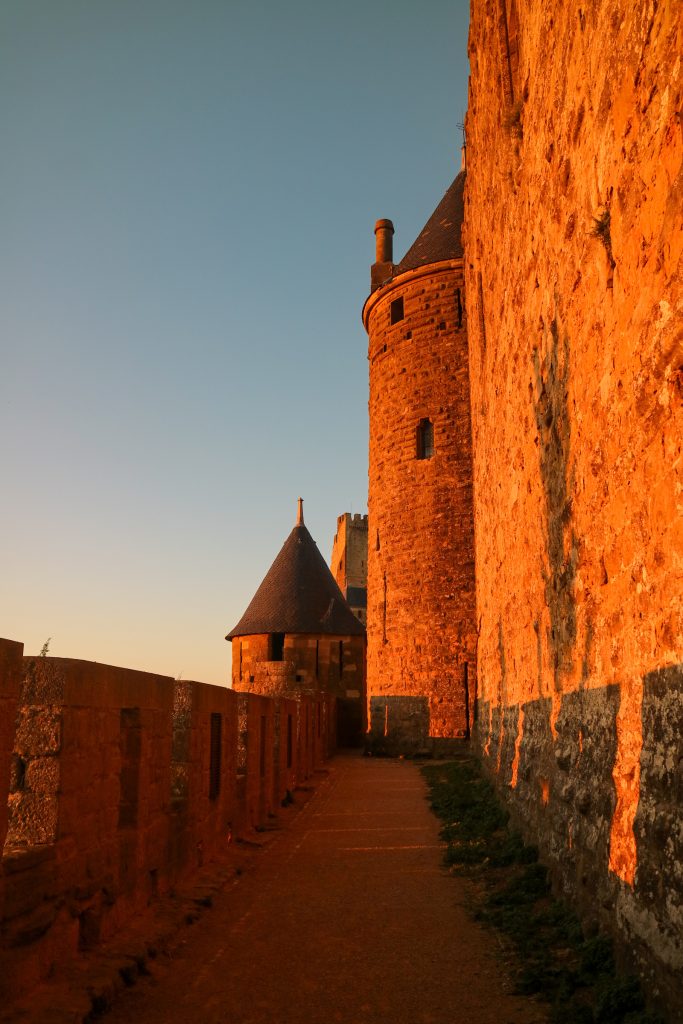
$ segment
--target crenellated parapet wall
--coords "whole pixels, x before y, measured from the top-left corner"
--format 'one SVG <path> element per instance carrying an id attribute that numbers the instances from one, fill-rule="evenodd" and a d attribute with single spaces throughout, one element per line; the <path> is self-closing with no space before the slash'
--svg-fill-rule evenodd
<path id="1" fill-rule="evenodd" d="M 125 922 L 182 879 L 224 854 L 235 836 L 248 834 L 274 817 L 283 800 L 318 767 L 333 749 L 334 699 L 320 695 L 278 700 L 203 684 L 70 659 L 22 657 L 22 645 L 2 640 L 0 646 L 0 796 L 3 854 L 0 869 L 0 993 L 5 1000 L 49 974 L 66 956 L 91 949 L 117 932 Z"/>
<path id="2" fill-rule="evenodd" d="M 171 800 L 172 871 L 199 868 L 223 849 L 235 830 L 236 807 L 237 753 L 234 739 L 237 729 L 237 696 L 229 689 L 191 681 L 175 680 L 174 685 L 174 701 L 172 727 Z"/>

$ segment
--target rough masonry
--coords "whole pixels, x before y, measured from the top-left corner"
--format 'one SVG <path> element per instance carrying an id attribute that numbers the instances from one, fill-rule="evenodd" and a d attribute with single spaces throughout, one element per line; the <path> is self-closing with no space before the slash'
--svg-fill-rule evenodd
<path id="1" fill-rule="evenodd" d="M 367 683 L 370 706 L 370 741 L 375 749 L 395 753 L 444 750 L 452 741 L 469 735 L 473 704 L 468 687 L 476 678 L 476 640 L 472 476 L 467 333 L 460 229 L 463 215 L 464 171 L 457 177 L 400 264 L 392 264 L 392 221 L 380 220 L 376 224 L 377 258 L 371 272 L 372 293 L 364 305 L 363 320 L 369 336 L 370 400 L 368 543 Z"/>
<path id="2" fill-rule="evenodd" d="M 368 515 L 345 513 L 337 517 L 337 527 L 333 543 L 330 565 L 334 578 L 352 610 L 361 623 L 365 624 L 367 616 L 367 569 L 368 547 Z"/>
<path id="3" fill-rule="evenodd" d="M 234 836 L 247 836 L 273 818 L 283 799 L 318 767 L 335 743 L 335 702 L 322 696 L 272 699 L 215 686 L 70 659 L 22 657 L 22 644 L 0 639 L 0 709 L 4 728 L 0 736 L 0 807 L 8 808 L 0 823 L 0 999 L 5 1005 L 72 959 L 106 941 L 157 897 L 210 862 L 221 858 Z"/>
<path id="4" fill-rule="evenodd" d="M 613 929 L 644 972 L 649 992 L 670 1006 L 683 1005 L 683 341 L 682 311 L 683 191 L 681 120 L 683 33 L 680 4 L 638 0 L 559 4 L 546 0 L 474 0 L 469 43 L 471 77 L 467 130 L 467 177 L 464 239 L 470 354 L 479 643 L 477 733 L 484 756 L 527 833 L 536 838 L 563 888 L 587 913 Z"/>

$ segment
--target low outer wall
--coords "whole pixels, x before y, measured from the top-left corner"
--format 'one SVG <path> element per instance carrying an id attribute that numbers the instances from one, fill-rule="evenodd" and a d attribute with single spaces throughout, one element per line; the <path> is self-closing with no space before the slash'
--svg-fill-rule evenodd
<path id="1" fill-rule="evenodd" d="M 275 805 L 278 806 L 284 801 L 290 800 L 297 783 L 297 747 L 296 740 L 297 702 L 292 699 L 282 698 L 277 700 L 275 712 L 275 772 L 274 783 Z"/>
<path id="2" fill-rule="evenodd" d="M 17 718 L 9 801 L 9 819 L 2 864 L 5 886 L 2 914 L 3 976 L 18 988 L 32 984 L 68 951 L 88 948 L 115 931 L 124 920 L 170 883 L 168 848 L 169 837 L 172 679 L 68 659 L 25 658 Z"/>
<path id="3" fill-rule="evenodd" d="M 174 688 L 173 734 L 171 775 L 172 779 L 172 862 L 175 872 L 201 867 L 204 862 L 211 860 L 223 850 L 232 837 L 238 814 L 236 784 L 237 758 L 237 695 L 226 688 L 188 681 L 175 681 Z"/>
<path id="4" fill-rule="evenodd" d="M 313 717 L 312 704 L 310 698 L 303 698 L 298 705 L 297 738 L 298 753 L 297 758 L 299 782 L 303 782 L 311 776 L 315 767 L 315 762 L 313 750 Z"/>
<path id="5" fill-rule="evenodd" d="M 274 788 L 274 702 L 268 698 L 246 693 L 238 693 L 238 730 L 237 787 L 239 806 L 237 829 L 239 834 L 265 827 L 269 814 L 274 812 L 275 793 Z"/>
<path id="6" fill-rule="evenodd" d="M 671 1007 L 683 1005 L 683 804 L 682 797 L 683 619 L 683 355 L 681 270 L 683 254 L 683 140 L 681 129 L 683 23 L 675 4 L 625 0 L 604 4 L 559 4 L 553 0 L 497 0 L 493 5 L 473 2 L 470 38 L 471 87 L 467 121 L 466 274 L 473 423 L 479 680 L 478 733 L 486 760 L 523 824 L 548 856 L 565 891 L 614 929 L 637 958 L 649 991 Z"/>
<path id="7" fill-rule="evenodd" d="M 0 791 L 4 844 L 0 872 L 0 1000 L 7 1001 L 49 975 L 69 955 L 95 947 L 177 881 L 225 853 L 235 834 L 264 826 L 287 794 L 307 777 L 327 754 L 333 699 L 282 700 L 279 712 L 291 721 L 291 741 L 276 745 L 274 700 L 208 685 L 70 659 L 22 658 L 22 645 L 0 640 Z"/>

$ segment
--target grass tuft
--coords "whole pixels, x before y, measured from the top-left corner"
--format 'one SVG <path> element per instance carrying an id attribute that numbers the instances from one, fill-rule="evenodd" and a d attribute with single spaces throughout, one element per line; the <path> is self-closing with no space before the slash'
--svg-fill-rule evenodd
<path id="1" fill-rule="evenodd" d="M 660 1018 L 647 1012 L 637 980 L 617 974 L 611 940 L 602 935 L 585 938 L 580 922 L 571 909 L 552 897 L 547 869 L 539 862 L 537 848 L 525 845 L 520 834 L 509 828 L 509 815 L 501 805 L 492 784 L 483 775 L 479 760 L 465 753 L 451 763 L 425 766 L 421 769 L 429 785 L 432 809 L 443 822 L 441 834 L 448 845 L 444 859 L 454 872 L 477 880 L 477 897 L 473 910 L 475 918 L 504 933 L 518 956 L 515 984 L 518 993 L 537 996 L 550 1003 L 552 1024 L 664 1024 Z"/>

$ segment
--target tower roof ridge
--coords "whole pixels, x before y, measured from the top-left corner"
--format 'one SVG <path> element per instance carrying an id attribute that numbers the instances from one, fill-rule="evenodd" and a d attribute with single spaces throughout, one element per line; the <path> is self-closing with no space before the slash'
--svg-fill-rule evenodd
<path id="1" fill-rule="evenodd" d="M 365 630 L 350 608 L 321 553 L 306 526 L 301 523 L 294 527 L 260 585 L 242 618 L 225 638 L 229 640 L 236 636 L 274 633 L 299 634 L 363 635 Z"/>
<path id="2" fill-rule="evenodd" d="M 463 256 L 461 232 L 464 215 L 464 191 L 466 172 L 462 169 L 455 178 L 418 236 L 396 268 L 393 276 L 430 264 Z"/>

